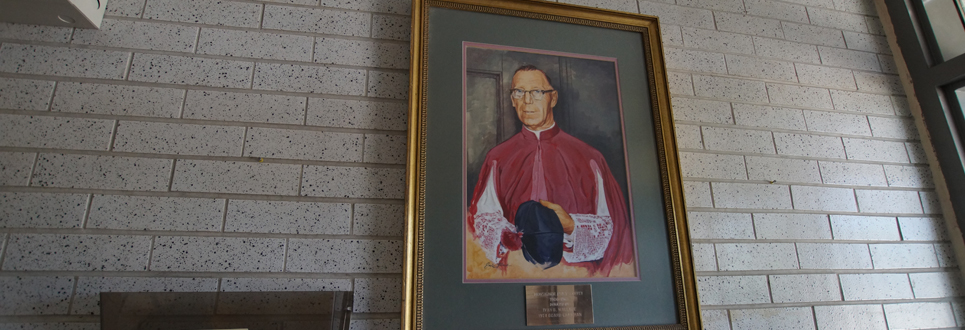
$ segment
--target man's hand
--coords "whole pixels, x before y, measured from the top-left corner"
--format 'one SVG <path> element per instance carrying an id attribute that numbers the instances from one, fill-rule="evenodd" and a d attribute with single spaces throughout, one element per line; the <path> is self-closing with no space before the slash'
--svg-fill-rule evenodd
<path id="1" fill-rule="evenodd" d="M 575 223 L 571 216 L 560 205 L 544 200 L 540 200 L 540 204 L 554 211 L 558 216 L 563 228 L 563 231 L 567 234 L 572 234 L 575 227 Z"/>

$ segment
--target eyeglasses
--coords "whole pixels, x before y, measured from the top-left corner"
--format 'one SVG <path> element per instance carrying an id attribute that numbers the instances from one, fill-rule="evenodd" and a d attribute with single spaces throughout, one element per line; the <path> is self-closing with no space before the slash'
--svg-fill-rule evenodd
<path id="1" fill-rule="evenodd" d="M 534 90 L 526 91 L 519 89 L 512 89 L 511 92 L 512 98 L 519 99 L 523 98 L 525 94 L 529 93 L 533 99 L 538 101 L 543 99 L 544 95 L 549 94 L 547 93 L 555 92 L 555 90 Z"/>

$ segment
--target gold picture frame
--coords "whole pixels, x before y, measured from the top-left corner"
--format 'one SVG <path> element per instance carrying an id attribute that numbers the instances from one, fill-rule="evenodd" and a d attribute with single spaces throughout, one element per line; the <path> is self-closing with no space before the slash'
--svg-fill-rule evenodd
<path id="1" fill-rule="evenodd" d="M 539 282 L 577 284 L 593 283 L 597 323 L 575 328 L 612 329 L 701 329 L 697 294 L 663 51 L 657 17 L 539 1 L 479 0 L 413 0 L 412 14 L 406 200 L 406 215 L 402 329 L 411 330 L 452 328 L 527 329 L 519 316 L 525 313 L 522 286 Z M 511 51 L 526 52 L 530 49 L 546 49 L 564 57 L 571 53 L 592 54 L 620 60 L 617 86 L 625 153 L 627 191 L 636 190 L 628 200 L 633 238 L 635 277 L 611 282 L 595 278 L 521 279 L 515 282 L 472 283 L 466 280 L 466 250 L 453 242 L 464 242 L 467 195 L 466 160 L 466 150 L 461 151 L 463 162 L 454 161 L 460 135 L 465 150 L 465 113 L 455 103 L 466 101 L 465 48 L 495 41 Z M 592 40 L 612 34 L 633 42 L 588 48 L 580 45 L 581 40 Z M 512 73 L 501 76 L 504 83 L 496 90 L 506 90 Z M 663 314 L 652 317 L 642 310 L 661 310 Z M 463 85 L 460 95 L 453 83 L 461 78 Z M 651 274 L 663 274 L 660 280 L 649 281 Z M 612 300 L 620 299 L 622 308 L 613 308 Z M 457 326 L 459 318 L 466 320 L 465 326 Z M 642 313 L 627 313 L 637 307 Z M 657 282 L 660 287 L 645 289 Z M 641 314 L 638 319 L 626 314 Z"/>

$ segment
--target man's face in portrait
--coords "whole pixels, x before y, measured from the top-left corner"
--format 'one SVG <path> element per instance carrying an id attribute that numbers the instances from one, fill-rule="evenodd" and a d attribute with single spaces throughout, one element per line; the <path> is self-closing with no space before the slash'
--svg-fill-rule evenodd
<path id="1" fill-rule="evenodd" d="M 525 127 L 536 131 L 548 129 L 554 123 L 552 109 L 556 105 L 558 96 L 546 77 L 541 71 L 535 70 L 529 71 L 520 71 L 515 74 L 512 81 L 512 94 L 511 92 L 512 103 L 516 110 L 518 117 Z"/>

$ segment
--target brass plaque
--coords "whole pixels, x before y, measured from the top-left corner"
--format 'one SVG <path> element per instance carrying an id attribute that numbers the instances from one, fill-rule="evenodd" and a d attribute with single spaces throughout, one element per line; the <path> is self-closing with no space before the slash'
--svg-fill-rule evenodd
<path id="1" fill-rule="evenodd" d="M 592 301 L 591 285 L 549 285 L 547 286 L 526 286 L 526 312 L 527 326 L 583 324 L 594 324 Z"/>

